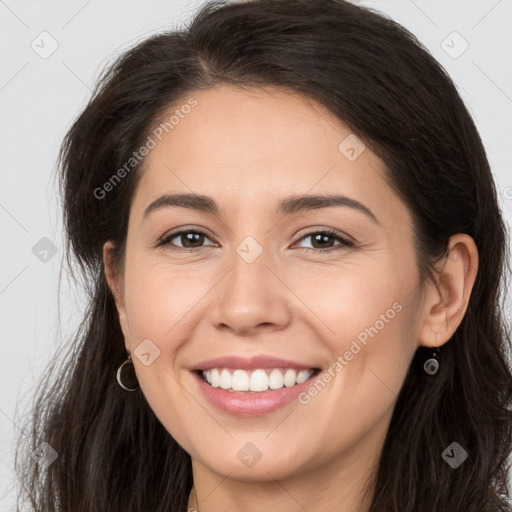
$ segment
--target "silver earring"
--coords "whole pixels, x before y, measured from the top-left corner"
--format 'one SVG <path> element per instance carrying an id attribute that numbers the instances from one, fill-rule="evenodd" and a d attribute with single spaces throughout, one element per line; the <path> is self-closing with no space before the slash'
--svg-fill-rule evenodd
<path id="1" fill-rule="evenodd" d="M 117 382 L 124 390 L 132 392 L 135 391 L 139 387 L 135 372 L 133 363 L 129 354 L 127 359 L 121 364 L 117 371 Z M 123 378 L 125 381 L 128 385 L 123 383 Z"/>
<path id="2" fill-rule="evenodd" d="M 435 375 L 438 371 L 440 367 L 440 361 L 439 363 L 440 356 L 440 352 L 438 348 L 435 348 L 433 352 L 431 357 L 427 360 L 425 362 L 423 367 L 425 372 L 430 375 Z"/>

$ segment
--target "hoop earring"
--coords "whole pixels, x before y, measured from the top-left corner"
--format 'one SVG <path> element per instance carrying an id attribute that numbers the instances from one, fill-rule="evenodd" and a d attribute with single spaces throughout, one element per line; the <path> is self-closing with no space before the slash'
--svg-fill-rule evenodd
<path id="1" fill-rule="evenodd" d="M 121 364 L 117 371 L 117 381 L 120 387 L 127 391 L 133 392 L 139 387 L 135 372 L 133 363 L 129 354 L 127 359 Z M 128 387 L 123 382 L 123 373 L 128 382 Z M 125 366 L 130 365 L 132 366 Z"/>
<path id="2" fill-rule="evenodd" d="M 431 357 L 424 362 L 423 368 L 426 373 L 430 375 L 435 375 L 439 371 L 440 365 L 440 352 L 439 348 L 434 348 L 433 352 Z"/>

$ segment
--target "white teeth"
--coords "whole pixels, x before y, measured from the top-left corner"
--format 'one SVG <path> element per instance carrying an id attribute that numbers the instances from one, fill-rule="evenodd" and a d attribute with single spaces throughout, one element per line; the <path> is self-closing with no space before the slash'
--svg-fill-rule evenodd
<path id="1" fill-rule="evenodd" d="M 258 369 L 251 371 L 247 371 L 240 369 L 230 370 L 226 368 L 213 368 L 202 372 L 205 379 L 212 387 L 219 387 L 226 390 L 233 391 L 244 391 L 261 392 L 270 389 L 275 390 L 300 384 L 309 379 L 314 372 L 314 369 L 303 370 L 272 368 L 274 369 Z"/>
<path id="2" fill-rule="evenodd" d="M 220 375 L 220 387 L 223 389 L 227 389 L 231 388 L 231 375 L 230 373 L 227 369 L 223 369 Z"/>
<path id="3" fill-rule="evenodd" d="M 231 388 L 236 391 L 249 391 L 249 377 L 246 371 L 240 370 L 234 370 L 231 380 Z"/>
<path id="4" fill-rule="evenodd" d="M 284 376 L 284 385 L 287 387 L 291 387 L 295 385 L 296 381 L 296 371 L 292 369 L 287 369 Z"/>
<path id="5" fill-rule="evenodd" d="M 250 377 L 249 386 L 250 391 L 264 391 L 268 389 L 268 377 L 264 370 L 258 369 L 253 371 Z"/>
<path id="6" fill-rule="evenodd" d="M 279 389 L 283 387 L 284 383 L 284 377 L 282 373 L 279 369 L 273 369 L 268 378 L 268 384 L 269 388 L 274 389 Z"/>
<path id="7" fill-rule="evenodd" d="M 311 375 L 308 370 L 301 370 L 297 375 L 296 380 L 297 384 L 299 384 L 306 381 Z"/>
<path id="8" fill-rule="evenodd" d="M 211 370 L 211 378 L 212 382 L 211 383 L 212 387 L 219 387 L 220 383 L 220 375 L 218 369 L 215 368 Z"/>

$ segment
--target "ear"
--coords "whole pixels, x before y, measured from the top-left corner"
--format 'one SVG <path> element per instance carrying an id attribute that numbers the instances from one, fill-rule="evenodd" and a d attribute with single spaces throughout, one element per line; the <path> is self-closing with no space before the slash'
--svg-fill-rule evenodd
<path id="1" fill-rule="evenodd" d="M 457 234 L 450 238 L 448 246 L 449 253 L 436 267 L 435 275 L 437 286 L 432 282 L 427 282 L 427 291 L 423 309 L 423 319 L 418 341 L 420 345 L 428 347 L 438 347 L 449 341 L 462 321 L 467 309 L 471 293 L 477 276 L 479 259 L 476 245 L 472 237 L 466 234 Z"/>
<path id="2" fill-rule="evenodd" d="M 107 241 L 103 247 L 103 260 L 105 272 L 105 277 L 108 285 L 114 297 L 118 314 L 120 325 L 126 340 L 129 338 L 129 332 L 130 332 L 126 313 L 124 297 L 124 289 L 121 275 L 117 275 L 114 265 L 114 245 L 111 241 Z"/>

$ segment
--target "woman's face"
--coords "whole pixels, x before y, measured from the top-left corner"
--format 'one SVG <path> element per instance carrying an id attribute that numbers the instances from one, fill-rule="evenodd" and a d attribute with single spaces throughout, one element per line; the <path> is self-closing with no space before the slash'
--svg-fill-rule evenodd
<path id="1" fill-rule="evenodd" d="M 124 272 L 117 284 L 122 291 L 118 305 L 121 323 L 143 393 L 162 424 L 201 468 L 242 480 L 269 480 L 294 475 L 352 457 L 374 462 L 384 440 L 397 396 L 420 338 L 423 321 L 418 270 L 414 253 L 412 220 L 408 210 L 385 181 L 383 163 L 322 106 L 283 91 L 255 89 L 250 91 L 221 86 L 191 94 L 197 102 L 193 108 L 173 107 L 166 120 L 178 109 L 181 114 L 171 129 L 156 131 L 130 211 Z M 158 198 L 185 194 L 201 195 L 203 200 L 173 201 Z M 199 369 L 207 369 L 213 385 L 203 382 Z M 329 203 L 326 196 L 345 196 Z"/>

